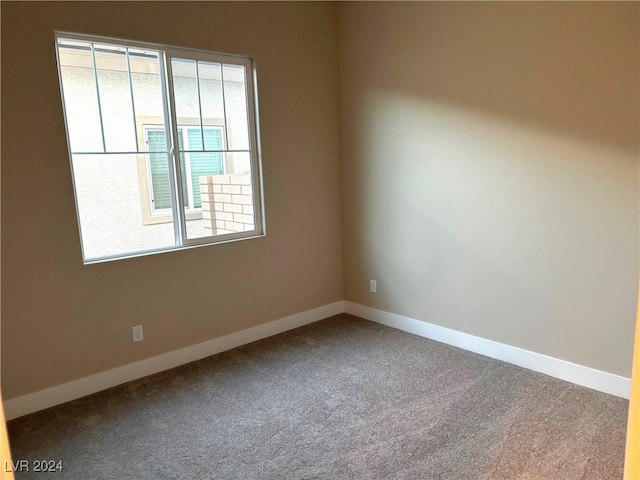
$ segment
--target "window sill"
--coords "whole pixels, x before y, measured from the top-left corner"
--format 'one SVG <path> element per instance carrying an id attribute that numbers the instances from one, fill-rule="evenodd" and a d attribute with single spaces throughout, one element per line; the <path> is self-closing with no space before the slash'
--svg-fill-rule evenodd
<path id="1" fill-rule="evenodd" d="M 173 252 L 230 243 L 261 238 L 266 236 L 266 233 L 261 233 L 257 232 L 244 232 L 236 234 L 224 235 L 224 237 L 215 241 L 191 244 L 178 245 L 150 250 L 139 251 L 126 254 L 122 254 L 115 256 L 107 256 L 84 259 L 82 264 L 88 265 L 105 263 L 115 261 L 130 259 L 165 253 Z"/>

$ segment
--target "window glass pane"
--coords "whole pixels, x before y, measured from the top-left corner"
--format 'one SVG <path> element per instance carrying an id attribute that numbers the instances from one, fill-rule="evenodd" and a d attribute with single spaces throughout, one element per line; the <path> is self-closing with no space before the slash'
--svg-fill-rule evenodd
<path id="1" fill-rule="evenodd" d="M 147 225 L 143 222 L 141 191 L 138 175 L 138 162 L 137 155 L 111 154 L 103 155 L 73 155 L 72 160 L 78 210 L 85 258 L 89 259 L 112 255 L 119 255 L 175 245 L 171 211 L 167 212 L 168 222 Z"/>
<path id="2" fill-rule="evenodd" d="M 107 152 L 128 151 L 126 152 L 136 151 L 136 143 L 132 100 L 125 48 L 96 44 L 94 46 L 103 125 L 106 148 Z"/>
<path id="3" fill-rule="evenodd" d="M 200 112 L 198 86 L 196 79 L 196 60 L 176 59 L 172 60 L 173 87 L 175 98 L 175 107 L 178 124 L 192 123 L 200 125 Z"/>
<path id="4" fill-rule="evenodd" d="M 139 149 L 144 150 L 144 124 L 151 124 L 156 125 L 164 130 L 164 114 L 162 85 L 159 73 L 159 64 L 160 58 L 157 52 L 135 49 L 129 49 L 129 59 L 136 117 L 136 132 L 138 136 Z M 166 149 L 163 145 L 162 150 Z"/>
<path id="5" fill-rule="evenodd" d="M 225 107 L 226 111 L 228 135 L 228 148 L 231 150 L 247 150 L 250 148 L 246 83 L 246 70 L 244 66 L 223 64 Z"/>
<path id="6" fill-rule="evenodd" d="M 246 152 L 236 152 L 227 154 L 226 164 L 231 167 L 234 174 L 239 175 L 252 175 L 252 169 L 250 157 L 250 153 Z"/>
<path id="7" fill-rule="evenodd" d="M 206 126 L 216 126 L 225 127 L 225 121 L 222 86 L 221 75 L 221 64 L 208 62 L 198 61 L 198 66 L 203 123 Z"/>
<path id="8" fill-rule="evenodd" d="M 58 45 L 60 74 L 63 92 L 68 134 L 70 143 L 69 147 L 72 152 L 99 152 L 103 151 L 101 128 L 90 42 L 82 42 L 59 40 Z"/>

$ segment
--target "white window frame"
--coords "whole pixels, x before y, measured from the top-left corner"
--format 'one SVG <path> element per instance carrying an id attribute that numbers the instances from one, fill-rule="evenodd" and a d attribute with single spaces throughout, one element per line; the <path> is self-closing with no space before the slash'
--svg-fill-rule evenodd
<path id="1" fill-rule="evenodd" d="M 153 51 L 158 53 L 164 106 L 164 121 L 166 128 L 167 146 L 171 161 L 169 172 L 171 187 L 172 220 L 174 225 L 175 245 L 139 251 L 126 252 L 109 256 L 86 258 L 83 247 L 83 262 L 88 264 L 141 256 L 260 237 L 265 235 L 263 190 L 258 118 L 258 106 L 255 65 L 255 60 L 251 57 L 220 53 L 105 37 L 55 31 L 56 55 L 58 55 L 57 45 L 59 40 L 73 40 Z M 186 208 L 183 204 L 183 197 L 179 154 L 178 149 L 178 129 L 185 125 L 178 125 L 175 102 L 171 61 L 173 58 L 218 63 L 222 65 L 240 65 L 245 67 L 245 79 L 249 149 L 237 150 L 228 149 L 229 128 L 201 124 L 200 128 L 221 128 L 222 134 L 223 154 L 237 152 L 248 153 L 250 158 L 254 221 L 255 228 L 249 231 L 229 233 L 188 239 L 186 227 L 186 214 L 190 211 L 201 209 Z M 65 123 L 70 162 L 73 177 L 72 155 L 90 153 L 126 153 L 147 154 L 139 145 L 137 152 L 108 152 L 104 143 L 102 152 L 72 152 L 66 114 L 65 110 Z M 82 245 L 81 225 L 75 179 L 73 179 L 77 218 Z M 63 83 L 58 59 L 59 78 L 64 111 L 65 107 Z M 190 206 L 193 206 L 193 197 L 190 196 Z M 186 163 L 189 152 L 184 152 Z M 152 194 L 152 185 L 149 185 L 149 193 Z M 226 172 L 226 159 L 223 163 Z M 192 184 L 187 178 L 187 185 Z"/>

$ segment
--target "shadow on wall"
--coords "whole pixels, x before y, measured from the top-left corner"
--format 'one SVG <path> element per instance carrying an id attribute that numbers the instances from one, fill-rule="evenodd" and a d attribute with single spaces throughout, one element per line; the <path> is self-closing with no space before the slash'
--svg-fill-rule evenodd
<path id="1" fill-rule="evenodd" d="M 540 127 L 607 143 L 637 151 L 640 120 L 638 87 L 640 66 L 638 51 L 639 37 L 639 8 L 637 3 L 610 5 L 603 3 L 418 3 L 388 5 L 371 3 L 343 8 L 348 28 L 343 34 L 350 51 L 375 52 L 376 62 L 366 55 L 346 56 L 350 68 L 371 87 L 410 96 L 503 116 Z"/>

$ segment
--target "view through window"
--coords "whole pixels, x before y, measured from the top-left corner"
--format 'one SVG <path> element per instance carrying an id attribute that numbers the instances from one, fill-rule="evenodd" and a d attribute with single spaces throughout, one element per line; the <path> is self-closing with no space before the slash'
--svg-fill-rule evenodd
<path id="1" fill-rule="evenodd" d="M 60 79 L 84 262 L 90 262 L 258 236 L 263 232 L 252 60 L 244 57 L 64 34 L 58 34 L 56 39 Z"/>

